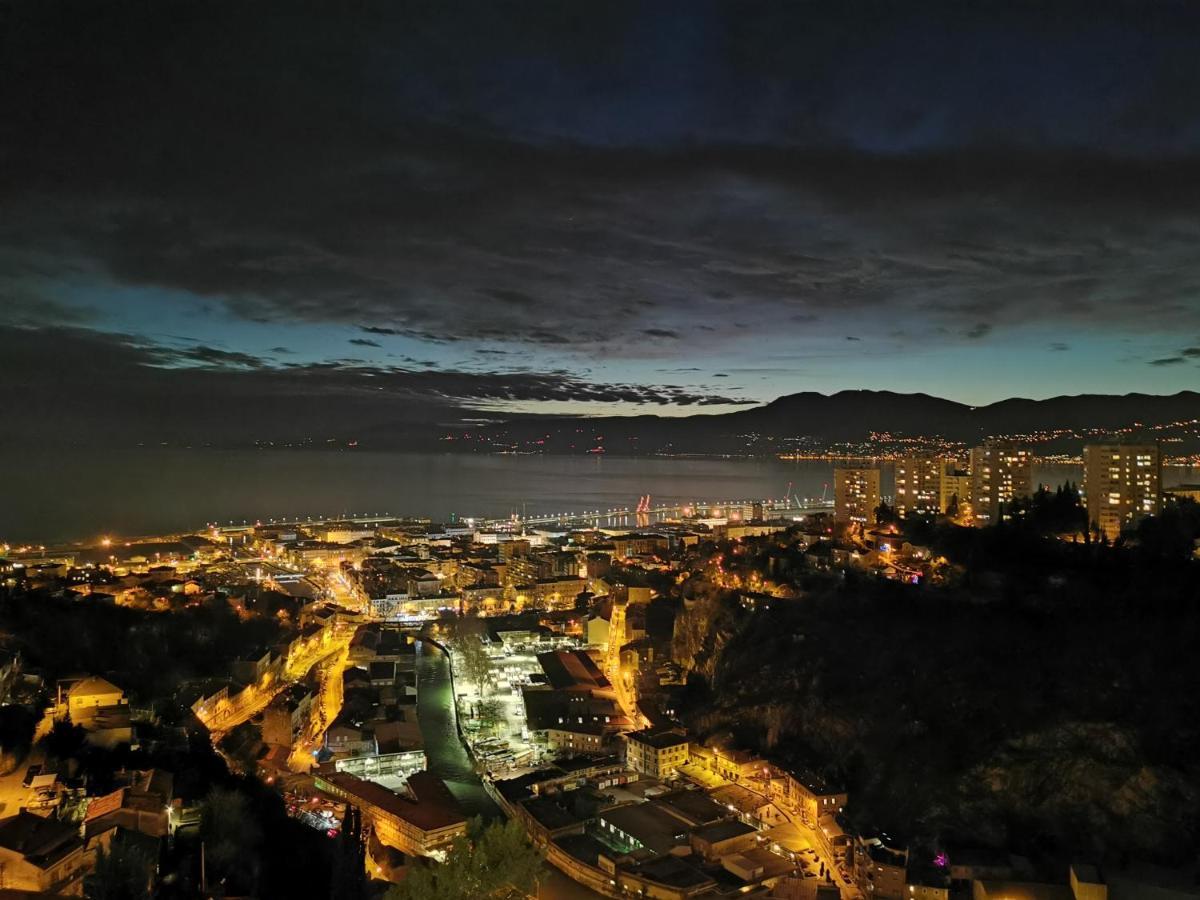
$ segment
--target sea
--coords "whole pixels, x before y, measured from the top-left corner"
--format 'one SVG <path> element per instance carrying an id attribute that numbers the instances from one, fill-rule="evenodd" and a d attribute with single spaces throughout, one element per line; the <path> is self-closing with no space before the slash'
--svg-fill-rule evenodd
<path id="1" fill-rule="evenodd" d="M 213 524 L 377 514 L 452 519 L 571 513 L 635 506 L 647 494 L 654 505 L 832 496 L 833 461 L 827 460 L 471 454 L 424 454 L 354 450 L 232 450 L 141 448 L 135 450 L 0 452 L 0 544 L 51 543 L 109 537 L 113 539 L 185 532 Z M 1079 465 L 1036 466 L 1035 480 L 1051 486 L 1083 478 Z M 1200 481 L 1200 468 L 1165 468 L 1164 485 Z M 883 465 L 882 493 L 891 494 L 892 467 Z"/>

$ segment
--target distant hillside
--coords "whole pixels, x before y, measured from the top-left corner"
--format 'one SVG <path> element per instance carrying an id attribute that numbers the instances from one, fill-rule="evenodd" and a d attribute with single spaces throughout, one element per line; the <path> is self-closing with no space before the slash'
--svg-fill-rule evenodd
<path id="1" fill-rule="evenodd" d="M 865 442 L 888 443 L 878 436 L 936 438 L 970 445 L 990 436 L 1038 435 L 1043 452 L 1075 452 L 1089 437 L 1119 432 L 1164 440 L 1173 454 L 1200 451 L 1200 426 L 1173 424 L 1200 420 L 1200 394 L 1189 390 L 1165 397 L 1141 394 L 1061 396 L 1044 400 L 1009 399 L 978 408 L 923 394 L 902 394 L 886 391 L 845 391 L 830 395 L 808 392 L 785 396 L 763 406 L 727 414 L 677 418 L 653 416 L 613 417 L 526 417 L 466 432 L 457 429 L 442 447 L 453 449 L 508 449 L 554 453 L 583 453 L 598 447 L 614 453 L 765 453 L 797 450 L 850 449 Z"/>

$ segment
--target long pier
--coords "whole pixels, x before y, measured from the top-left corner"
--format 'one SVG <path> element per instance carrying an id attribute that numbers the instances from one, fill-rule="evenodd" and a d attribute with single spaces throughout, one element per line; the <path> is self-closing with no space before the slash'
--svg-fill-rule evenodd
<path id="1" fill-rule="evenodd" d="M 723 518 L 750 521 L 759 506 L 763 513 L 777 516 L 789 514 L 800 515 L 833 511 L 832 499 L 792 497 L 786 500 L 749 500 L 693 501 L 668 504 L 537 514 L 524 516 L 516 515 L 503 519 L 486 519 L 479 522 L 484 527 L 563 525 L 578 523 L 621 522 L 648 523 L 677 518 Z"/>
<path id="2" fill-rule="evenodd" d="M 543 513 L 524 515 L 514 513 L 508 517 L 458 517 L 457 521 L 483 530 L 509 528 L 515 526 L 531 526 L 609 523 L 616 524 L 647 524 L 677 518 L 689 519 L 722 518 L 750 521 L 761 506 L 762 514 L 771 516 L 802 515 L 833 511 L 833 498 L 792 496 L 784 499 L 694 501 Z M 383 524 L 406 518 L 383 513 L 283 518 L 223 524 L 213 522 L 207 527 L 225 532 L 249 530 L 258 525 L 310 527 L 328 523 L 349 523 L 367 526 Z"/>

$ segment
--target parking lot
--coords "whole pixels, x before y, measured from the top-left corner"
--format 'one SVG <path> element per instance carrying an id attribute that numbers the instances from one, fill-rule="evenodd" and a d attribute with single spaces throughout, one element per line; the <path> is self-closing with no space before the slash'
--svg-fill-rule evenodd
<path id="1" fill-rule="evenodd" d="M 522 689 L 542 677 L 543 673 L 537 659 L 537 653 L 563 646 L 574 647 L 577 643 L 573 639 L 564 637 L 553 642 L 540 641 L 536 646 L 521 645 L 511 646 L 499 645 L 487 647 L 491 664 L 492 686 L 484 698 L 480 697 L 475 685 L 466 680 L 455 667 L 455 680 L 458 705 L 464 733 L 478 763 L 489 775 L 510 776 L 526 768 L 538 765 L 546 754 L 542 748 L 532 742 L 527 728 Z M 479 717 L 481 703 L 495 703 L 499 709 L 495 721 L 483 722 Z M 454 653 L 451 649 L 451 660 L 454 665 Z"/>

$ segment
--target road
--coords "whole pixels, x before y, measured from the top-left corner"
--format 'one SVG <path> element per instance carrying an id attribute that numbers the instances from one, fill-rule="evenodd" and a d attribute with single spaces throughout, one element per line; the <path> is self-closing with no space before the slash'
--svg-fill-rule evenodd
<path id="1" fill-rule="evenodd" d="M 234 697 L 220 701 L 211 708 L 201 707 L 196 715 L 210 732 L 215 743 L 229 731 L 263 711 L 278 694 L 291 684 L 301 681 L 314 666 L 333 657 L 345 657 L 354 629 L 342 629 L 334 625 L 326 627 L 331 629 L 329 640 L 312 640 L 304 651 L 287 659 L 280 674 L 270 670 L 256 683 L 248 686 Z M 340 710 L 340 695 L 337 704 Z"/>
<path id="2" fill-rule="evenodd" d="M 288 761 L 291 771 L 306 772 L 310 770 L 315 758 L 314 754 L 323 744 L 325 732 L 340 714 L 344 698 L 344 685 L 342 674 L 349 664 L 348 642 L 341 649 L 317 663 L 318 689 L 309 713 L 304 733 L 296 742 Z"/>

